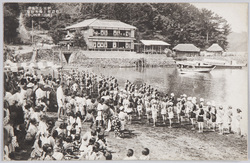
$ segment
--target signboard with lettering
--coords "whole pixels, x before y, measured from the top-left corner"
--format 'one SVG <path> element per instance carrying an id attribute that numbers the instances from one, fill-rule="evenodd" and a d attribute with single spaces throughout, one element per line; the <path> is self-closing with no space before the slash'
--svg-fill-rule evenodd
<path id="1" fill-rule="evenodd" d="M 60 11 L 55 9 L 51 9 L 53 8 L 49 6 L 50 7 L 43 7 L 33 6 L 29 6 L 26 11 L 26 16 L 29 17 L 51 17 L 59 13 L 60 13 Z"/>

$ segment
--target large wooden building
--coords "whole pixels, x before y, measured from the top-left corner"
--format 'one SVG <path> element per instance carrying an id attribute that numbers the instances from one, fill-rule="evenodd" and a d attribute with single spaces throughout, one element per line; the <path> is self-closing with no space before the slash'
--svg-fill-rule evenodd
<path id="1" fill-rule="evenodd" d="M 190 44 L 179 44 L 173 48 L 174 53 L 175 51 L 175 56 L 178 57 L 189 57 L 200 56 L 200 49 L 195 46 L 196 45 Z"/>
<path id="2" fill-rule="evenodd" d="M 77 31 L 82 33 L 86 42 L 88 50 L 134 50 L 134 46 L 135 34 L 136 27 L 133 26 L 122 22 L 118 20 L 110 20 L 92 19 L 88 19 L 79 23 L 66 27 L 66 29 L 68 33 L 68 35 L 73 34 Z"/>

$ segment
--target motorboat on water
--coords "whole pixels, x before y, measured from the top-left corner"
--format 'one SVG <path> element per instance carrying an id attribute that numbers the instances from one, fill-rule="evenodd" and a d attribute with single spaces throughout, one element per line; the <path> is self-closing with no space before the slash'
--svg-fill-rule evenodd
<path id="1" fill-rule="evenodd" d="M 213 65 L 205 64 L 201 62 L 197 62 L 195 61 L 191 62 L 187 61 L 188 62 L 178 62 L 176 63 L 179 71 L 181 74 L 192 73 L 208 73 L 212 71 L 217 66 Z"/>

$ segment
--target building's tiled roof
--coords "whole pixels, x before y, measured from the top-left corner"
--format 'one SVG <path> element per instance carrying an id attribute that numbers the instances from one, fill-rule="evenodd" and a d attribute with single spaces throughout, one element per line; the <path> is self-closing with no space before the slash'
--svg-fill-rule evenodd
<path id="1" fill-rule="evenodd" d="M 205 51 L 214 52 L 222 52 L 223 51 L 222 47 L 221 47 L 217 44 L 213 44 Z"/>
<path id="2" fill-rule="evenodd" d="M 142 43 L 143 44 L 147 46 L 155 45 L 159 46 L 157 45 L 167 46 L 171 45 L 163 41 L 155 40 L 140 40 Z"/>
<path id="3" fill-rule="evenodd" d="M 200 49 L 195 46 L 196 45 L 190 44 L 179 44 L 172 49 L 176 51 L 191 52 L 200 52 Z"/>
<path id="4" fill-rule="evenodd" d="M 136 29 L 136 27 L 122 22 L 118 20 L 108 20 L 104 19 L 106 20 L 96 19 L 89 19 L 85 20 L 79 23 L 66 27 L 66 29 L 71 29 L 85 27 L 94 27 L 111 28 L 128 29 Z"/>

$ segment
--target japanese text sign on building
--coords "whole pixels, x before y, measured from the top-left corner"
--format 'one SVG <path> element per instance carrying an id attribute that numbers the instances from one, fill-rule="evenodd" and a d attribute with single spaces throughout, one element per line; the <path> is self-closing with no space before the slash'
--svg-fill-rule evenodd
<path id="1" fill-rule="evenodd" d="M 40 7 L 36 6 L 30 6 L 27 8 L 26 15 L 26 16 L 31 17 L 51 17 L 59 13 L 61 11 L 57 10 L 51 8 L 53 7 L 44 7 L 38 6 Z"/>

